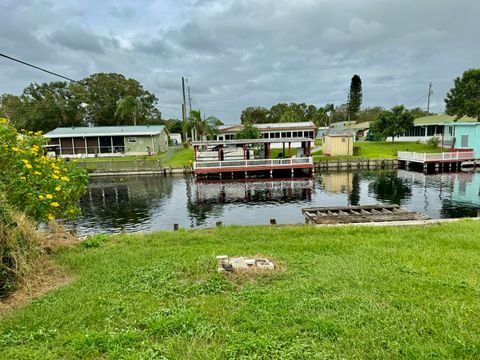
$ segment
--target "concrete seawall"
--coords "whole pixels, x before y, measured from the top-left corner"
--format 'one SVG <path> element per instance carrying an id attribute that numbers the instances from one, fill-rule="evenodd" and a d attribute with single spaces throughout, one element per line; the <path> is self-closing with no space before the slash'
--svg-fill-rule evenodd
<path id="1" fill-rule="evenodd" d="M 315 170 L 320 171 L 330 171 L 335 170 L 339 171 L 348 170 L 367 169 L 371 170 L 392 169 L 397 169 L 399 166 L 399 161 L 396 159 L 356 159 L 354 160 L 324 160 L 315 162 L 314 165 Z M 89 176 L 113 176 L 136 175 L 164 175 L 189 174 L 193 172 L 192 168 L 187 166 L 188 167 L 176 168 L 167 168 L 137 169 L 129 169 L 109 171 L 110 170 L 99 170 L 89 169 Z"/>

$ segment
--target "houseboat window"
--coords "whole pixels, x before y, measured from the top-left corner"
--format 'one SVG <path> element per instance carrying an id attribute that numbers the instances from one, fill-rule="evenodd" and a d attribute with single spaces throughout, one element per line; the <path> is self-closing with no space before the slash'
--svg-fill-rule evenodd
<path id="1" fill-rule="evenodd" d="M 463 148 L 467 148 L 468 146 L 468 135 L 461 135 L 461 147 Z"/>
<path id="2" fill-rule="evenodd" d="M 287 136 L 286 137 L 286 132 L 282 132 L 281 135 L 282 138 L 286 138 Z"/>
<path id="3" fill-rule="evenodd" d="M 292 136 L 291 132 L 288 132 L 286 133 L 287 135 L 286 134 L 287 138 L 291 138 Z"/>
<path id="4" fill-rule="evenodd" d="M 136 143 L 137 141 L 136 137 L 128 137 L 127 141 L 129 142 L 127 143 Z"/>
<path id="5" fill-rule="evenodd" d="M 304 135 L 303 135 L 306 139 L 308 136 L 308 131 L 304 131 Z"/>
<path id="6" fill-rule="evenodd" d="M 313 138 L 314 138 L 314 131 L 310 131 L 310 136 L 308 137 Z"/>
<path id="7" fill-rule="evenodd" d="M 280 138 L 280 133 L 278 132 L 275 133 L 275 138 Z"/>

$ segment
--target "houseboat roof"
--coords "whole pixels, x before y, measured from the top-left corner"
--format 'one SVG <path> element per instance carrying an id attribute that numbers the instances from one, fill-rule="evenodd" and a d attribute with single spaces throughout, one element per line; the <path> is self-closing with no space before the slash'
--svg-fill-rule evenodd
<path id="1" fill-rule="evenodd" d="M 222 140 L 195 141 L 192 142 L 192 145 L 198 146 L 205 145 L 209 146 L 214 145 L 227 145 L 248 144 L 253 144 L 276 143 L 281 143 L 306 142 L 311 142 L 315 140 L 311 138 L 285 138 L 265 139 L 261 138 L 259 139 L 244 139 Z"/>
<path id="2" fill-rule="evenodd" d="M 107 126 L 85 127 L 60 127 L 44 135 L 45 138 L 58 138 L 81 137 L 113 136 L 151 136 L 158 135 L 166 130 L 164 125 L 140 125 L 138 126 Z"/>
<path id="3" fill-rule="evenodd" d="M 254 124 L 252 125 L 260 130 L 277 130 L 300 129 L 314 129 L 317 127 L 313 122 L 309 121 L 307 122 L 296 122 L 276 123 Z M 239 130 L 243 128 L 242 124 L 228 124 L 226 125 L 222 125 L 218 127 L 218 130 L 222 131 L 222 132 Z"/>

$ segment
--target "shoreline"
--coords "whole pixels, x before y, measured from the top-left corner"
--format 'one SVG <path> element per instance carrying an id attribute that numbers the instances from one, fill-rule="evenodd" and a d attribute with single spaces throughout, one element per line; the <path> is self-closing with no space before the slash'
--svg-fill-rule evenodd
<path id="1" fill-rule="evenodd" d="M 399 166 L 399 160 L 395 158 L 391 159 L 372 158 L 372 159 L 364 158 L 360 159 L 346 160 L 323 160 L 314 162 L 314 170 L 347 170 L 366 169 L 370 170 L 397 169 Z M 193 174 L 193 169 L 189 166 L 184 166 L 184 167 L 148 169 L 144 170 L 130 169 L 111 171 L 87 169 L 88 175 L 92 177 L 109 176 L 142 175 L 164 175 Z"/>

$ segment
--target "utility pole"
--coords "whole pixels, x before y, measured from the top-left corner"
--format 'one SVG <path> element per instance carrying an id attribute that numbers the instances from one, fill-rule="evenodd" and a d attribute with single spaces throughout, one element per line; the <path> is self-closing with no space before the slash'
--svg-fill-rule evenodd
<path id="1" fill-rule="evenodd" d="M 182 94 L 183 98 L 182 107 L 182 119 L 184 123 L 186 120 L 186 104 L 185 87 L 185 80 L 183 76 L 182 77 Z"/>
<path id="2" fill-rule="evenodd" d="M 185 127 L 186 121 L 186 117 L 185 90 L 185 83 L 183 75 L 182 78 L 182 94 L 183 98 L 182 105 L 182 117 L 183 127 L 183 141 L 187 142 L 187 137 Z"/>
<path id="3" fill-rule="evenodd" d="M 429 85 L 428 94 L 427 109 L 427 113 L 431 112 L 429 111 L 430 107 L 430 103 L 431 95 L 433 94 L 432 87 L 432 82 L 430 82 Z"/>
<path id="4" fill-rule="evenodd" d="M 190 93 L 190 86 L 188 86 L 187 89 L 188 93 L 189 109 L 189 114 L 192 110 L 192 99 Z"/>

